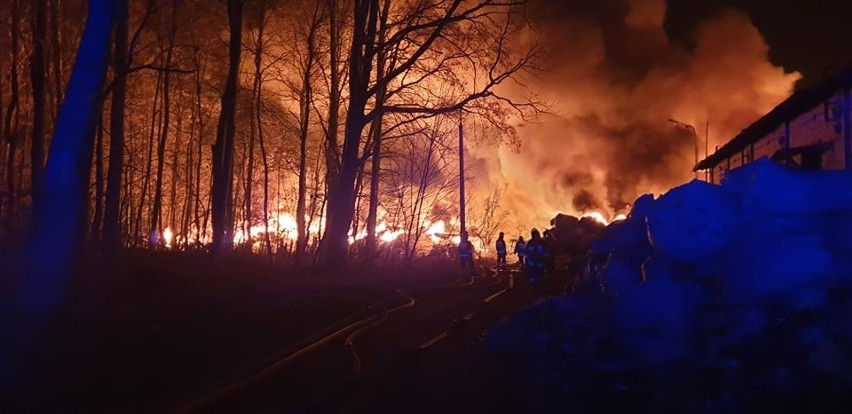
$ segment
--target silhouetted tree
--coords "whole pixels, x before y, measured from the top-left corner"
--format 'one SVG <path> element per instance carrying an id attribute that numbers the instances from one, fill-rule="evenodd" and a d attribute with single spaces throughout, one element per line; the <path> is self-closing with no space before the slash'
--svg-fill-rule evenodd
<path id="1" fill-rule="evenodd" d="M 505 97 L 498 97 L 493 88 L 532 66 L 540 56 L 540 49 L 534 44 L 527 50 L 515 53 L 509 45 L 511 36 L 528 24 L 515 16 L 523 11 L 524 0 L 507 1 L 481 0 L 473 3 L 457 0 L 399 5 L 402 10 L 393 10 L 394 21 L 388 23 L 396 28 L 383 43 L 377 40 L 381 18 L 380 0 L 355 0 L 352 39 L 349 54 L 349 86 L 348 107 L 339 175 L 328 178 L 335 183 L 329 190 L 324 265 L 338 268 L 347 262 L 347 237 L 354 215 L 355 197 L 357 193 L 356 178 L 369 154 L 362 146 L 363 128 L 381 114 L 393 113 L 428 116 L 458 111 L 474 101 L 492 98 L 519 109 L 524 109 Z M 463 83 L 453 76 L 465 70 L 471 71 L 468 75 L 480 80 L 472 90 L 461 89 L 456 94 L 439 99 L 430 99 L 429 87 L 440 81 Z M 397 54 L 395 66 L 381 77 L 373 76 L 376 56 L 382 50 Z M 384 88 L 387 100 L 402 94 L 419 95 L 423 100 L 414 101 L 401 98 L 372 108 L 368 106 Z"/>
<path id="2" fill-rule="evenodd" d="M 11 93 L 10 101 L 6 109 L 3 132 L 4 137 L 9 146 L 7 158 L 6 185 L 7 196 L 6 227 L 12 229 L 15 216 L 15 184 L 14 180 L 15 172 L 15 157 L 19 142 L 17 122 L 14 122 L 19 111 L 20 90 L 18 77 L 19 61 L 19 31 L 18 22 L 20 18 L 19 11 L 19 0 L 11 0 L 11 18 L 10 22 L 11 40 L 11 59 L 9 76 Z"/>
<path id="3" fill-rule="evenodd" d="M 50 147 L 48 161 L 45 171 L 42 203 L 36 204 L 33 239 L 29 253 L 29 273 L 23 282 L 22 307 L 25 311 L 37 312 L 50 311 L 58 302 L 63 278 L 68 276 L 79 235 L 85 227 L 84 214 L 88 182 L 88 175 L 92 154 L 94 133 L 108 61 L 111 30 L 115 15 L 116 4 L 115 0 L 90 0 L 87 21 L 72 75 Z"/>
<path id="4" fill-rule="evenodd" d="M 227 0 L 228 17 L 230 34 L 229 49 L 229 69 L 221 99 L 221 111 L 217 129 L 216 142 L 213 147 L 212 223 L 213 227 L 213 252 L 219 254 L 230 249 L 233 239 L 229 236 L 231 232 L 228 227 L 231 222 L 232 198 L 232 182 L 236 109 L 237 101 L 237 79 L 240 66 L 243 0 Z"/>
<path id="5" fill-rule="evenodd" d="M 161 244 L 162 230 L 162 205 L 163 169 L 164 171 L 166 145 L 169 133 L 171 105 L 171 73 L 169 69 L 172 63 L 176 31 L 176 16 L 179 1 L 171 1 L 171 16 L 164 63 L 163 84 L 163 102 L 158 144 L 157 149 L 157 164 L 152 211 L 148 235 L 149 245 L 154 246 Z"/>
<path id="6" fill-rule="evenodd" d="M 120 220 L 121 196 L 121 185 L 124 162 L 125 127 L 125 118 L 126 88 L 129 65 L 128 54 L 128 24 L 129 17 L 128 0 L 116 0 L 116 19 L 113 46 L 113 62 L 112 103 L 110 118 L 110 135 L 109 158 L 105 199 L 104 226 L 104 246 L 108 254 L 113 254 L 122 244 Z"/>
<path id="7" fill-rule="evenodd" d="M 31 59 L 31 73 L 33 100 L 33 117 L 31 151 L 31 190 L 33 203 L 37 204 L 40 200 L 40 189 L 42 180 L 44 140 L 46 92 L 45 87 L 47 28 L 47 8 L 46 1 L 36 1 L 33 6 L 35 10 L 33 18 L 33 47 Z"/>

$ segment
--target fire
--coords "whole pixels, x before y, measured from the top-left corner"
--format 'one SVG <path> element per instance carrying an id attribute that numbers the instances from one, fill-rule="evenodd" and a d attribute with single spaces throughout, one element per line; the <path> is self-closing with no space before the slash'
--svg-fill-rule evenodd
<path id="1" fill-rule="evenodd" d="M 442 238 L 439 236 L 445 234 L 446 230 L 446 224 L 442 219 L 436 222 L 431 224 L 427 221 L 424 225 L 427 229 L 425 233 L 430 237 L 433 243 L 441 243 Z"/>
<path id="2" fill-rule="evenodd" d="M 617 221 L 625 220 L 627 217 L 624 213 L 617 214 L 617 215 L 611 219 L 607 219 L 605 215 L 598 211 L 591 211 L 582 214 L 581 218 L 590 218 L 599 223 L 605 226 Z"/>
<path id="3" fill-rule="evenodd" d="M 173 233 L 170 227 L 166 227 L 163 232 L 163 236 L 164 244 L 166 248 L 172 248 Z"/>
<path id="4" fill-rule="evenodd" d="M 275 228 L 280 232 L 282 232 L 284 237 L 290 240 L 295 240 L 298 236 L 298 228 L 297 223 L 295 217 L 289 214 L 279 214 L 277 218 L 277 226 L 270 225 L 270 229 Z M 261 233 L 265 232 L 264 228 Z"/>
<path id="5" fill-rule="evenodd" d="M 384 242 L 389 243 L 394 241 L 400 236 L 404 233 L 400 230 L 398 231 L 387 231 L 382 234 L 379 237 L 380 240 Z"/>
<path id="6" fill-rule="evenodd" d="M 233 239 L 234 244 L 241 245 L 251 242 L 253 250 L 260 251 L 263 247 L 267 230 L 273 244 L 278 244 L 282 242 L 295 242 L 298 237 L 298 225 L 294 215 L 287 213 L 271 214 L 267 226 L 262 222 L 247 226 L 245 222 L 235 224 Z M 458 231 L 459 219 L 454 217 L 447 220 L 438 220 L 433 222 L 425 219 L 421 222 L 421 228 L 425 241 L 421 241 L 418 248 L 423 251 L 427 251 L 437 245 L 455 246 L 459 244 L 460 238 Z M 163 230 L 161 235 L 152 235 L 163 247 L 171 249 L 197 242 L 203 245 L 211 243 L 209 232 L 203 233 L 195 228 L 190 229 L 188 234 L 174 234 L 172 228 L 168 227 Z M 375 235 L 379 243 L 386 244 L 397 242 L 407 232 L 381 219 L 376 226 Z M 307 225 L 307 232 L 309 237 L 318 237 L 324 229 L 324 222 L 321 218 Z M 350 232 L 348 238 L 349 244 L 353 244 L 366 238 L 368 234 L 367 230 L 362 228 L 356 233 Z M 481 253 L 485 253 L 489 251 L 482 239 L 471 235 L 470 240 L 475 250 Z"/>
<path id="7" fill-rule="evenodd" d="M 601 212 L 595 211 L 590 211 L 592 212 L 587 212 L 582 215 L 583 218 L 587 217 L 592 219 L 604 225 L 608 225 L 610 223 Z"/>

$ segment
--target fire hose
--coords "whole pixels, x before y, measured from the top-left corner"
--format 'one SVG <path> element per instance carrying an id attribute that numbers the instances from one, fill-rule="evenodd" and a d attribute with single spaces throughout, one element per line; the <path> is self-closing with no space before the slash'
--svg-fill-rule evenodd
<path id="1" fill-rule="evenodd" d="M 347 375 L 344 384 L 353 382 L 362 372 L 362 361 L 354 346 L 355 340 L 361 335 L 387 321 L 390 314 L 415 306 L 417 301 L 408 292 L 398 289 L 392 297 L 387 297 L 349 315 L 299 342 L 301 344 L 297 350 L 247 376 L 214 388 L 171 411 L 175 413 L 190 413 L 209 407 L 214 403 L 262 381 L 315 350 L 332 342 L 346 335 L 344 342 L 353 359 L 353 366 Z M 478 288 L 491 287 L 502 283 L 502 278 L 496 277 L 496 269 L 491 269 L 493 273 L 486 276 L 474 276 L 464 282 L 460 279 L 450 284 L 435 286 L 439 288 Z M 400 296 L 406 299 L 405 303 L 389 308 L 385 305 Z M 477 285 L 475 280 L 489 277 L 489 283 Z M 505 289 L 486 298 L 489 302 L 507 290 Z"/>

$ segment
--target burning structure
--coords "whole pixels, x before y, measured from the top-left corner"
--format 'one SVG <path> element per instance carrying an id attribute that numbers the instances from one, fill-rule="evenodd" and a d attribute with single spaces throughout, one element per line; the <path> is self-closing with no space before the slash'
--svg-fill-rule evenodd
<path id="1" fill-rule="evenodd" d="M 783 164 L 804 169 L 852 169 L 852 73 L 850 69 L 811 87 L 797 92 L 742 131 L 727 143 L 696 165 L 693 170 L 709 171 L 709 181 L 719 183 L 728 171 L 751 162 L 762 157 L 766 157 Z"/>

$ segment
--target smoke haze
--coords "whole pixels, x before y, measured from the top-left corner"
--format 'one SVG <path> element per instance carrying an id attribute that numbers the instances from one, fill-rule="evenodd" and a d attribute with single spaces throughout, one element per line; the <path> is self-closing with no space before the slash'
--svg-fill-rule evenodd
<path id="1" fill-rule="evenodd" d="M 663 28 L 666 6 L 664 0 L 630 0 L 608 1 L 587 0 L 539 1 L 533 5 L 532 16 L 554 49 L 544 76 L 532 87 L 553 106 L 551 115 L 544 115 L 537 123 L 520 128 L 521 150 L 504 147 L 482 146 L 468 148 L 472 157 L 485 166 L 487 181 L 480 184 L 503 189 L 502 206 L 523 226 L 545 225 L 558 211 L 573 214 L 596 210 L 610 216 L 624 211 L 637 196 L 651 192 L 658 194 L 693 177 L 695 140 L 688 128 L 667 121 L 673 119 L 696 127 L 699 139 L 699 158 L 704 158 L 705 123 L 710 121 L 709 147 L 711 152 L 787 97 L 800 76 L 770 64 L 767 45 L 757 29 L 743 13 L 729 9 L 699 24 L 692 35 L 695 47 L 691 50 L 668 37 Z"/>

